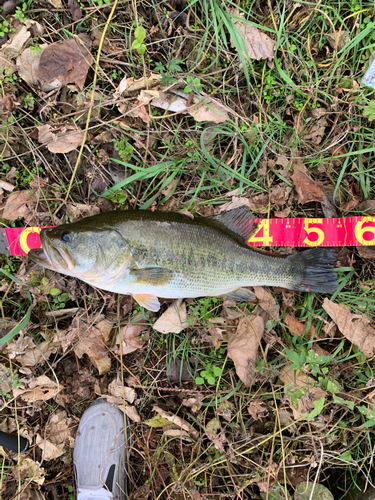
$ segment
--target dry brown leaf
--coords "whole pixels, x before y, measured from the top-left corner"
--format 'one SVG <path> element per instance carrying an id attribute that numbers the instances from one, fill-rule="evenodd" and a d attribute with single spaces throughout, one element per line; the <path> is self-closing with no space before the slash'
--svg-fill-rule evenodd
<path id="1" fill-rule="evenodd" d="M 239 322 L 236 333 L 230 336 L 228 343 L 228 357 L 232 359 L 235 365 L 236 373 L 244 384 L 249 387 L 255 377 L 256 372 L 255 367 L 259 344 L 264 332 L 264 320 L 259 316 L 251 315 L 251 316 L 243 318 Z"/>
<path id="2" fill-rule="evenodd" d="M 134 401 L 136 397 L 136 393 L 134 389 L 129 387 L 123 386 L 122 381 L 121 383 L 120 377 L 118 377 L 115 379 L 109 384 L 108 389 L 109 394 L 117 398 L 121 398 L 122 399 L 125 395 L 125 399 L 128 403 L 132 404 Z"/>
<path id="3" fill-rule="evenodd" d="M 183 401 L 183 405 L 191 408 L 194 414 L 195 413 L 196 413 L 201 409 L 204 396 L 203 394 L 197 394 L 196 397 L 185 399 Z"/>
<path id="4" fill-rule="evenodd" d="M 295 167 L 293 174 L 291 177 L 297 192 L 298 196 L 298 202 L 302 204 L 314 201 L 323 202 L 323 192 L 320 186 L 317 185 L 306 173 L 302 172 L 299 168 Z"/>
<path id="5" fill-rule="evenodd" d="M 290 333 L 294 336 L 301 336 L 304 334 L 305 328 L 306 326 L 295 317 L 293 313 L 288 313 L 285 318 L 285 323 L 288 327 L 290 331 Z M 311 324 L 309 331 L 310 335 L 314 335 L 315 330 L 313 326 Z"/>
<path id="6" fill-rule="evenodd" d="M 86 45 L 90 45 L 90 38 L 85 34 L 81 34 L 79 37 L 49 44 L 43 51 L 41 55 L 39 66 L 36 76 L 48 82 L 52 82 L 56 79 L 60 81 L 63 85 L 74 83 L 77 87 L 79 91 L 83 90 L 88 71 L 93 61 L 93 58 Z"/>
<path id="7" fill-rule="evenodd" d="M 225 108 L 220 104 L 216 102 L 211 99 L 207 103 L 207 99 L 205 100 L 201 100 L 196 103 L 188 108 L 189 114 L 198 122 L 207 121 L 215 123 L 222 123 L 228 120 L 229 116 Z"/>
<path id="8" fill-rule="evenodd" d="M 23 48 L 30 38 L 31 34 L 28 29 L 25 25 L 21 24 L 17 29 L 15 33 L 13 33 L 11 37 L 1 48 L 2 51 L 6 57 L 14 58 L 21 53 Z"/>
<path id="9" fill-rule="evenodd" d="M 182 299 L 178 299 L 172 303 L 170 307 L 160 316 L 153 326 L 153 329 L 161 333 L 179 333 L 190 325 L 187 321 L 186 303 Z"/>
<path id="10" fill-rule="evenodd" d="M 121 81 L 117 89 L 117 92 L 126 96 L 133 92 L 142 90 L 147 88 L 148 89 L 152 88 L 158 84 L 162 80 L 162 75 L 158 74 L 151 74 L 147 79 L 147 86 L 146 81 L 144 77 L 137 80 L 131 77 L 124 77 Z"/>
<path id="11" fill-rule="evenodd" d="M 248 409 L 249 414 L 253 417 L 254 420 L 258 420 L 267 416 L 269 412 L 265 403 L 259 400 L 255 400 L 257 401 L 251 401 L 249 406 Z"/>
<path id="12" fill-rule="evenodd" d="M 13 192 L 7 199 L 5 205 L 2 217 L 5 219 L 15 221 L 20 217 L 24 218 L 26 223 L 27 223 L 32 219 L 33 215 L 33 209 L 35 205 L 36 199 L 35 193 L 34 193 L 29 190 L 23 190 L 21 191 Z"/>
<path id="13" fill-rule="evenodd" d="M 291 208 L 288 207 L 283 210 L 274 212 L 274 216 L 278 218 L 285 218 L 289 217 L 289 216 L 291 212 Z"/>
<path id="14" fill-rule="evenodd" d="M 52 125 L 48 124 L 36 127 L 38 130 L 38 141 L 43 144 L 45 144 L 50 152 L 55 153 L 67 153 L 75 149 L 82 144 L 84 137 L 84 132 L 75 125 L 65 124 L 50 126 Z"/>
<path id="15" fill-rule="evenodd" d="M 357 246 L 356 248 L 359 254 L 362 258 L 369 259 L 375 259 L 375 247 L 373 246 Z"/>
<path id="16" fill-rule="evenodd" d="M 375 329 L 371 326 L 368 318 L 359 314 L 352 314 L 347 306 L 337 304 L 325 297 L 323 304 L 324 309 L 336 324 L 341 333 L 351 342 L 356 345 L 364 353 L 366 357 L 372 357 L 375 346 Z"/>
<path id="17" fill-rule="evenodd" d="M 291 363 L 282 369 L 279 376 L 281 380 L 285 385 L 284 392 L 287 393 L 292 389 L 296 390 L 301 389 L 306 392 L 298 399 L 298 409 L 295 408 L 290 396 L 286 396 L 287 399 L 293 412 L 294 417 L 296 420 L 301 418 L 303 413 L 310 413 L 315 407 L 314 402 L 319 400 L 326 396 L 326 392 L 319 387 L 316 386 L 317 382 L 306 374 L 304 373 L 298 374 L 298 372 L 290 369 Z"/>
<path id="18" fill-rule="evenodd" d="M 11 192 L 14 190 L 15 186 L 3 180 L 0 180 L 0 189 L 2 189 L 6 191 Z M 0 98 L 0 102 L 1 104 L 1 100 Z"/>
<path id="19" fill-rule="evenodd" d="M 83 15 L 82 10 L 77 0 L 68 0 L 68 7 L 70 12 L 72 16 L 73 21 L 76 22 L 82 19 Z"/>
<path id="20" fill-rule="evenodd" d="M 43 453 L 43 459 L 47 461 L 56 459 L 57 458 L 64 454 L 65 450 L 55 445 L 48 440 L 41 437 L 40 434 L 37 434 L 36 439 L 36 443 Z"/>
<path id="21" fill-rule="evenodd" d="M 7 95 L 2 96 L 4 97 L 0 97 L 0 118 L 8 118 L 14 109 L 16 104 L 20 103 L 16 103 L 16 99 L 14 94 L 9 94 Z M 12 191 L 14 188 L 14 186 L 2 180 L 1 179 L 1 183 L 0 187 L 8 191 Z M 8 186 L 8 189 L 5 187 Z"/>
<path id="22" fill-rule="evenodd" d="M 275 299 L 269 290 L 260 286 L 256 286 L 258 287 L 253 287 L 257 298 L 259 302 L 259 306 L 268 314 L 271 319 L 277 319 L 279 316 L 279 307 L 276 303 Z"/>
<path id="23" fill-rule="evenodd" d="M 14 397 L 21 396 L 23 400 L 29 403 L 40 401 L 45 401 L 54 397 L 63 389 L 62 385 L 58 385 L 55 381 L 50 379 L 47 376 L 43 375 L 33 380 L 35 381 L 30 382 L 27 389 L 19 388 L 13 388 L 13 393 Z"/>
<path id="24" fill-rule="evenodd" d="M 271 203 L 275 205 L 280 208 L 284 206 L 286 203 L 289 197 L 290 193 L 292 189 L 290 186 L 278 184 L 279 185 L 272 186 L 271 188 L 270 199 Z"/>
<path id="25" fill-rule="evenodd" d="M 327 111 L 325 108 L 316 108 L 311 111 L 312 119 L 303 129 L 303 132 L 308 132 L 303 134 L 303 140 L 312 140 L 315 145 L 319 145 L 320 144 L 325 133 L 325 130 L 328 124 L 328 121 L 326 117 Z"/>
<path id="26" fill-rule="evenodd" d="M 85 354 L 87 354 L 94 365 L 98 370 L 100 375 L 109 371 L 111 367 L 111 358 L 109 357 L 108 350 L 106 349 L 102 333 L 94 326 L 90 327 L 88 332 L 84 331 L 89 327 L 83 323 L 79 323 L 85 327 L 76 331 L 76 334 L 81 340 L 75 345 L 74 350 L 75 354 L 80 358 Z"/>
<path id="27" fill-rule="evenodd" d="M 39 463 L 34 461 L 30 458 L 21 456 L 21 463 L 16 466 L 13 472 L 15 479 L 20 480 L 25 480 L 34 482 L 40 486 L 44 484 L 45 478 L 45 469 L 41 467 Z"/>
<path id="28" fill-rule="evenodd" d="M 15 64 L 9 59 L 7 57 L 3 52 L 0 52 L 0 81 L 4 79 L 5 77 L 15 73 L 17 69 Z"/>
<path id="29" fill-rule="evenodd" d="M 276 42 L 263 32 L 245 21 L 241 21 L 237 19 L 239 17 L 244 18 L 243 14 L 236 8 L 229 9 L 231 15 L 237 17 L 232 19 L 243 39 L 245 46 L 244 56 L 252 59 L 259 60 L 266 59 L 273 60 L 275 52 Z M 230 41 L 233 48 L 237 48 L 233 40 Z"/>
<path id="30" fill-rule="evenodd" d="M 24 337 L 21 333 L 16 341 L 9 344 L 7 348 L 9 351 L 9 359 L 14 359 L 23 366 L 35 366 L 40 363 L 44 363 L 46 359 L 48 359 L 56 346 L 53 342 L 45 341 L 37 345 L 31 337 Z"/>
<path id="31" fill-rule="evenodd" d="M 52 90 L 62 88 L 62 83 L 56 79 L 48 83 L 43 78 L 38 78 L 36 74 L 38 70 L 42 51 L 35 52 L 28 48 L 27 48 L 19 56 L 16 61 L 18 73 L 19 75 L 28 85 L 37 89 L 40 89 L 44 92 L 48 92 Z M 41 48 L 46 48 L 48 44 L 42 44 Z"/>
<path id="32" fill-rule="evenodd" d="M 177 426 L 186 431 L 189 435 L 191 437 L 195 439 L 198 439 L 199 435 L 199 433 L 194 429 L 192 425 L 187 422 L 183 419 L 169 412 L 167 412 L 162 409 L 156 405 L 154 405 L 153 410 L 157 412 L 159 414 L 164 418 L 168 420 L 176 426 Z"/>
<path id="33" fill-rule="evenodd" d="M 368 201 L 364 201 L 358 206 L 359 210 L 360 210 L 366 213 L 366 215 L 373 216 L 375 216 L 375 200 L 366 200 Z"/>
<path id="34" fill-rule="evenodd" d="M 69 222 L 74 222 L 78 219 L 95 215 L 99 214 L 100 210 L 98 206 L 84 204 L 78 203 L 67 203 L 67 211 Z"/>
<path id="35" fill-rule="evenodd" d="M 226 319 L 232 320 L 237 319 L 243 316 L 244 313 L 240 310 L 239 310 L 238 306 L 235 301 L 227 299 L 223 301 L 223 313 Z"/>
<path id="36" fill-rule="evenodd" d="M 221 103 L 216 101 L 209 97 L 202 98 L 197 96 L 193 96 L 193 103 L 190 107 L 188 104 L 189 95 L 182 92 L 176 94 L 172 92 L 160 92 L 158 96 L 154 97 L 151 101 L 152 106 L 167 110 L 172 113 L 188 113 L 197 121 L 210 121 L 216 123 L 221 123 L 227 121 L 229 117 L 227 110 Z"/>
<path id="37" fill-rule="evenodd" d="M 328 42 L 330 45 L 334 50 L 339 51 L 343 48 L 351 41 L 350 32 L 346 30 L 341 30 L 338 32 L 333 33 L 335 34 L 325 33 L 325 37 L 326 37 Z"/>
<path id="38" fill-rule="evenodd" d="M 130 419 L 131 420 L 137 423 L 138 423 L 142 420 L 141 419 L 136 408 L 134 406 L 127 404 L 126 404 L 125 408 L 125 412 L 126 414 Z M 122 410 L 123 410 L 123 405 L 122 407 L 118 407 Z"/>
<path id="39" fill-rule="evenodd" d="M 140 340 L 141 332 L 145 330 L 145 325 L 133 324 L 128 324 L 123 328 L 121 333 L 123 342 L 122 351 L 123 355 L 128 354 L 144 347 L 144 342 Z"/>

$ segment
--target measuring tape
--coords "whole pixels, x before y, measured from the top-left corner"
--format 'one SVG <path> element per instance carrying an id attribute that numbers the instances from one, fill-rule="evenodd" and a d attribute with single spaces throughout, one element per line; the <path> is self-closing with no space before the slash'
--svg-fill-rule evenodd
<path id="1" fill-rule="evenodd" d="M 263 219 L 255 219 L 258 225 L 257 229 L 248 241 L 249 246 L 266 247 L 272 246 L 277 247 L 315 247 L 322 246 L 327 247 L 364 246 L 375 245 L 375 217 L 365 216 L 326 219 L 320 218 Z M 42 228 L 36 227 L 28 227 L 26 228 L 6 228 L 0 230 L 0 254 L 13 255 L 27 255 L 31 249 L 41 247 L 39 235 Z"/>

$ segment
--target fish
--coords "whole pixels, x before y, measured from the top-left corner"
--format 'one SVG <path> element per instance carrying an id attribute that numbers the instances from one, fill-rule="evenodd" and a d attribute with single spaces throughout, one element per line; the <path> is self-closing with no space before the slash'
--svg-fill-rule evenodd
<path id="1" fill-rule="evenodd" d="M 44 268 L 78 278 L 90 285 L 112 292 L 132 295 L 139 305 L 151 311 L 158 311 L 160 307 L 159 298 L 176 299 L 180 298 L 223 297 L 238 301 L 255 300 L 255 294 L 246 287 L 259 286 L 276 286 L 298 291 L 330 294 L 338 288 L 337 276 L 333 269 L 335 261 L 335 250 L 326 248 L 314 248 L 284 257 L 270 256 L 253 249 L 246 242 L 257 227 L 252 214 L 248 207 L 240 207 L 213 217 L 190 217 L 181 213 L 145 210 L 118 210 L 88 217 L 70 224 L 64 224 L 51 229 L 43 229 L 40 234 L 42 248 L 30 250 L 28 257 Z"/>

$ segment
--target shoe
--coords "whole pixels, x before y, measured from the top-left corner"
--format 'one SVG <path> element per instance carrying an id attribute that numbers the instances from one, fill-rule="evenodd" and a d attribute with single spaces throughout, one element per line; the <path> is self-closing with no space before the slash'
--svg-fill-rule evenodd
<path id="1" fill-rule="evenodd" d="M 127 484 L 128 448 L 126 444 L 123 412 L 109 403 L 105 398 L 100 398 L 90 405 L 83 414 L 78 428 L 73 455 L 77 493 L 78 499 L 83 500 L 90 498 L 107 498 L 115 500 L 127 500 Z M 126 421 L 128 434 L 131 429 Z M 129 446 L 129 434 L 127 443 Z"/>

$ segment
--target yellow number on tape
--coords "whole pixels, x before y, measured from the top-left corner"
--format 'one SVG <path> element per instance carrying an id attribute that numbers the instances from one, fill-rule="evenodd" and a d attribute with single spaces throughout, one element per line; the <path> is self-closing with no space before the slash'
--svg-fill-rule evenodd
<path id="1" fill-rule="evenodd" d="M 375 235 L 375 227 L 373 226 L 369 226 L 363 227 L 364 223 L 369 222 L 375 222 L 375 219 L 372 217 L 364 217 L 361 221 L 357 222 L 355 226 L 355 236 L 359 243 L 363 245 L 374 245 Z M 370 240 L 365 240 L 363 236 L 364 236 L 365 231 L 366 232 L 372 233 L 372 239 Z"/>
<path id="2" fill-rule="evenodd" d="M 308 235 L 312 234 L 316 234 L 317 235 L 317 239 L 315 241 L 311 241 L 308 236 L 302 242 L 310 246 L 318 246 L 322 244 L 324 240 L 325 236 L 323 230 L 319 228 L 315 227 L 310 227 L 309 228 L 310 224 L 322 224 L 324 220 L 320 219 L 306 219 L 305 222 L 304 229 Z"/>
<path id="3" fill-rule="evenodd" d="M 273 240 L 273 236 L 270 236 L 270 231 L 269 220 L 267 219 L 263 219 L 258 225 L 258 229 L 255 234 L 250 237 L 248 241 L 250 242 L 254 242 L 261 243 L 263 247 L 264 246 L 271 246 L 271 244 Z"/>

